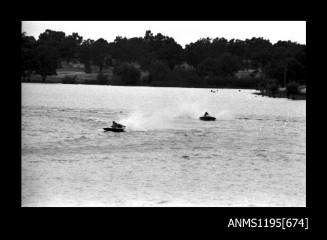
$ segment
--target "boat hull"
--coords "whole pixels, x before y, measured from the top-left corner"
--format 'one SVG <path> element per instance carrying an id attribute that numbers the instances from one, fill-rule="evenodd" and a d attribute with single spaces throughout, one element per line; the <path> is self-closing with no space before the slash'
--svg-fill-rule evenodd
<path id="1" fill-rule="evenodd" d="M 119 132 L 123 132 L 126 130 L 123 128 L 103 128 L 105 132 L 106 131 Z"/>
<path id="2" fill-rule="evenodd" d="M 214 117 L 208 116 L 204 117 L 205 116 L 198 118 L 203 121 L 214 121 L 217 119 Z"/>

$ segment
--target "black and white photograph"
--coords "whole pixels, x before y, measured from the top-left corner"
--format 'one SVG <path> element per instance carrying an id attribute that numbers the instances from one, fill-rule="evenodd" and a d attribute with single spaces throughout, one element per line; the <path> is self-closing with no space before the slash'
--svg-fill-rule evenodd
<path id="1" fill-rule="evenodd" d="M 21 207 L 306 207 L 306 87 L 307 71 L 306 48 L 306 21 L 73 21 L 29 21 L 21 20 L 21 69 L 20 73 L 21 95 Z"/>

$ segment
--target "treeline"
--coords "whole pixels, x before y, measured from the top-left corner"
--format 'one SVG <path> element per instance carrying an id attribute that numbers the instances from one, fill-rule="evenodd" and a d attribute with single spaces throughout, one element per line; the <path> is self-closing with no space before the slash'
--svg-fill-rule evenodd
<path id="1" fill-rule="evenodd" d="M 21 74 L 24 81 L 29 79 L 32 74 L 40 74 L 45 82 L 47 75 L 55 75 L 62 61 L 72 62 L 79 62 L 84 64 L 86 73 L 91 73 L 94 65 L 98 67 L 99 77 L 105 83 L 110 83 L 109 79 L 104 79 L 103 68 L 113 67 L 113 77 L 111 84 L 134 85 L 166 86 L 203 87 L 231 87 L 273 89 L 279 86 L 285 86 L 289 83 L 306 84 L 306 46 L 290 41 L 280 41 L 274 44 L 264 38 L 255 38 L 243 40 L 219 38 L 212 39 L 204 38 L 189 44 L 184 48 L 171 37 L 165 36 L 160 33 L 153 35 L 149 29 L 143 37 L 125 38 L 118 35 L 113 42 L 109 42 L 102 38 L 95 40 L 88 39 L 84 40 L 77 32 L 67 36 L 64 32 L 47 30 L 36 39 L 22 32 L 22 55 Z M 251 74 L 241 77 L 236 74 L 241 71 L 246 72 L 251 69 Z"/>

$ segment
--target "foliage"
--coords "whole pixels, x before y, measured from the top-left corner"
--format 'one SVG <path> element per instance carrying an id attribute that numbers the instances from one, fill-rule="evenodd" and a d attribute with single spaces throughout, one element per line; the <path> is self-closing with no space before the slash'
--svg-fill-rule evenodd
<path id="1" fill-rule="evenodd" d="M 108 76 L 103 74 L 104 73 L 99 73 L 97 76 L 96 80 L 98 84 L 103 85 L 107 85 L 109 82 Z"/>
<path id="2" fill-rule="evenodd" d="M 151 83 L 157 85 L 164 85 L 165 82 L 168 74 L 170 71 L 169 67 L 163 62 L 161 61 L 155 61 L 151 63 L 149 67 L 149 83 Z"/>
<path id="3" fill-rule="evenodd" d="M 221 74 L 222 69 L 221 68 L 221 63 L 220 59 L 214 58 L 209 57 L 202 61 L 198 66 L 197 71 L 201 77 L 213 76 L 217 76 Z"/>
<path id="4" fill-rule="evenodd" d="M 101 38 L 97 40 L 91 45 L 91 59 L 94 64 L 98 66 L 99 66 L 99 72 L 101 73 L 104 66 L 106 65 L 108 56 L 108 42 L 105 40 Z"/>
<path id="5" fill-rule="evenodd" d="M 232 77 L 232 82 L 230 86 L 230 87 L 235 86 L 239 87 L 237 88 L 255 89 L 257 88 L 259 83 L 259 79 L 257 78 L 251 77 L 241 78 L 241 79 L 234 77 Z"/>
<path id="6" fill-rule="evenodd" d="M 238 69 L 240 69 L 241 62 L 239 57 L 235 56 L 230 53 L 226 52 L 221 55 L 217 58 L 213 58 L 211 57 L 207 58 L 198 65 L 198 72 L 200 76 L 231 76 L 235 74 Z"/>
<path id="7" fill-rule="evenodd" d="M 22 33 L 21 46 L 22 46 L 21 53 L 21 75 L 23 80 L 27 79 L 29 80 L 32 73 L 35 69 L 36 64 L 35 61 L 35 55 L 36 41 L 34 37 L 26 36 L 25 33 Z"/>
<path id="8" fill-rule="evenodd" d="M 75 74 L 74 76 L 70 76 L 66 75 L 62 80 L 62 83 L 65 84 L 72 84 L 76 83 L 77 76 Z"/>
<path id="9" fill-rule="evenodd" d="M 114 77 L 116 77 L 118 76 L 121 81 L 121 84 L 125 85 L 135 85 L 139 83 L 141 74 L 139 70 L 132 65 L 124 63 L 118 66 L 114 69 Z"/>
<path id="10" fill-rule="evenodd" d="M 210 86 L 233 87 L 257 87 L 274 92 L 277 86 L 285 86 L 290 82 L 305 83 L 307 78 L 306 46 L 289 41 L 280 41 L 274 44 L 264 38 L 255 38 L 243 40 L 234 39 L 228 40 L 224 38 L 203 38 L 188 44 L 183 48 L 173 38 L 160 33 L 154 34 L 148 29 L 143 37 L 137 37 L 129 38 L 117 36 L 113 42 L 109 42 L 101 38 L 95 41 L 91 39 L 84 40 L 76 33 L 66 36 L 64 32 L 47 29 L 39 35 L 38 39 L 22 34 L 21 63 L 21 75 L 23 80 L 27 78 L 33 73 L 41 74 L 44 82 L 47 75 L 56 74 L 56 70 L 60 65 L 61 61 L 78 61 L 84 64 L 86 73 L 91 73 L 94 66 L 98 67 L 100 73 L 104 72 L 105 67 L 114 66 L 114 80 L 127 85 L 145 84 L 159 86 L 197 86 L 206 87 Z M 239 79 L 234 76 L 240 70 L 248 70 L 260 72 L 264 81 L 260 81 L 251 75 Z M 140 81 L 140 70 L 150 73 Z M 268 83 L 266 79 L 277 79 L 274 83 Z M 134 64 L 140 65 L 140 69 L 132 66 Z M 184 69 L 180 64 L 189 64 Z M 99 79 L 103 79 L 105 75 L 99 75 Z"/>
<path id="11" fill-rule="evenodd" d="M 234 75 L 240 67 L 241 65 L 241 59 L 235 55 L 234 55 L 230 53 L 226 52 L 220 56 L 221 72 L 221 74 L 226 75 Z"/>
<path id="12" fill-rule="evenodd" d="M 92 71 L 91 67 L 92 55 L 91 48 L 92 50 L 92 45 L 94 41 L 90 39 L 86 39 L 88 40 L 83 41 L 79 48 L 78 55 L 78 59 L 79 57 L 80 62 L 84 63 L 85 67 L 85 72 L 87 73 L 91 73 Z"/>
<path id="13" fill-rule="evenodd" d="M 274 96 L 275 96 L 278 91 L 278 81 L 275 79 L 268 79 L 266 84 L 266 90 L 271 94 Z"/>
<path id="14" fill-rule="evenodd" d="M 154 36 L 151 32 L 152 31 L 147 31 L 145 36 L 144 39 L 146 39 L 147 47 L 149 54 L 150 58 L 158 60 L 166 63 L 169 68 L 172 69 L 177 65 L 179 65 L 183 60 L 183 49 L 180 45 L 176 43 L 174 39 L 170 37 L 162 35 L 163 34 L 159 33 Z"/>
<path id="15" fill-rule="evenodd" d="M 79 48 L 82 42 L 83 38 L 83 37 L 78 35 L 78 33 L 72 33 L 72 35 L 67 36 L 64 41 L 62 45 L 61 51 L 62 55 L 61 58 L 68 62 L 76 58 L 78 54 Z"/>
<path id="16" fill-rule="evenodd" d="M 198 87 L 203 86 L 203 82 L 201 78 L 198 75 L 195 69 L 185 69 L 178 67 L 173 70 L 169 72 L 168 73 L 166 77 L 166 86 L 176 86 L 183 87 L 187 86 L 192 87 Z"/>
<path id="17" fill-rule="evenodd" d="M 86 62 L 85 64 L 85 68 L 84 66 L 85 69 L 84 69 L 85 73 L 92 73 L 92 69 L 91 64 L 90 62 Z"/>
<path id="18" fill-rule="evenodd" d="M 39 45 L 35 50 L 35 71 L 36 73 L 41 75 L 43 83 L 44 82 L 45 82 L 47 74 L 48 75 L 56 75 L 56 71 L 58 64 L 58 53 L 56 49 L 54 47 L 50 46 L 43 45 Z"/>
<path id="19" fill-rule="evenodd" d="M 286 90 L 287 96 L 298 94 L 299 83 L 298 85 L 298 83 L 293 81 L 293 82 L 288 83 L 286 87 Z"/>
<path id="20" fill-rule="evenodd" d="M 233 84 L 234 79 L 235 81 L 235 77 L 233 76 L 214 76 L 212 75 L 208 77 L 207 76 L 206 81 L 208 86 L 213 87 L 223 87 L 221 88 L 231 87 Z"/>
<path id="21" fill-rule="evenodd" d="M 288 82 L 293 81 L 299 81 L 299 79 L 306 79 L 306 49 L 305 45 L 302 45 L 288 41 L 279 41 L 273 45 L 272 55 L 272 59 L 270 63 L 269 75 L 274 78 L 278 79 L 280 85 L 286 86 Z"/>
<path id="22" fill-rule="evenodd" d="M 185 57 L 187 62 L 195 67 L 198 67 L 199 64 L 207 58 L 208 58 L 212 57 L 211 46 L 211 39 L 209 38 L 202 38 L 195 42 L 190 44 L 186 45 L 185 50 Z"/>

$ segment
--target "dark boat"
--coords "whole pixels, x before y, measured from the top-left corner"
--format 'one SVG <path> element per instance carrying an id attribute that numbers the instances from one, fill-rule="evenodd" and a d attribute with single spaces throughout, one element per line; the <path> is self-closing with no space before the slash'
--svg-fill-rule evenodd
<path id="1" fill-rule="evenodd" d="M 126 127 L 127 126 L 125 126 L 121 124 L 119 124 L 114 121 L 113 122 L 112 126 L 107 128 L 102 128 L 106 131 L 119 132 L 124 132 Z"/>
<path id="2" fill-rule="evenodd" d="M 102 128 L 106 131 L 119 132 L 124 132 L 125 131 L 125 127 L 121 128 L 115 128 L 117 127 L 112 128 L 114 127 L 111 127 L 107 128 Z"/>
<path id="3" fill-rule="evenodd" d="M 214 121 L 217 119 L 215 117 L 209 116 L 203 116 L 199 118 L 200 120 L 207 121 Z"/>

